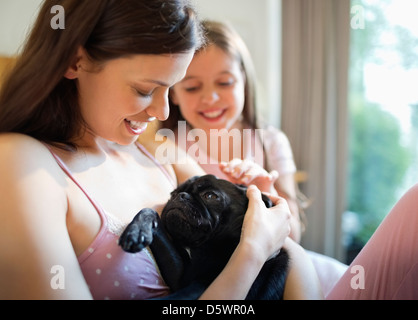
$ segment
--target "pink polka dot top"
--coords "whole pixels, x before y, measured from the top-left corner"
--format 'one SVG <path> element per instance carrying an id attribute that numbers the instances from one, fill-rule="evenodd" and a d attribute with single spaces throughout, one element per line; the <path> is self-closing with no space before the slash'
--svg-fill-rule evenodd
<path id="1" fill-rule="evenodd" d="M 118 244 L 120 234 L 125 227 L 118 224 L 118 220 L 104 211 L 88 194 L 74 178 L 69 169 L 57 155 L 49 148 L 56 161 L 63 170 L 84 193 L 96 209 L 101 219 L 102 225 L 98 234 L 87 250 L 78 257 L 78 259 L 81 269 L 92 295 L 95 300 L 129 300 L 136 299 L 140 300 L 160 297 L 169 294 L 169 289 L 163 280 L 159 272 L 156 264 L 149 249 L 145 249 L 138 253 L 134 254 L 124 252 Z M 138 148 L 154 161 L 172 181 L 172 179 L 168 173 L 141 145 L 137 144 Z"/>

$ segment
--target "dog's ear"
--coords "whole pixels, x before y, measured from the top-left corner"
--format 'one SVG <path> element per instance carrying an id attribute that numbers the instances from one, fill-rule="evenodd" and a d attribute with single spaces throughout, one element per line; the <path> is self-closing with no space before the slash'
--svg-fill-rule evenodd
<path id="1" fill-rule="evenodd" d="M 193 183 L 195 181 L 199 178 L 201 177 L 199 176 L 194 176 L 190 178 L 189 178 L 187 182 L 189 183 Z"/>
<path id="2" fill-rule="evenodd" d="M 265 204 L 267 208 L 269 208 L 273 206 L 273 203 L 269 197 L 268 197 L 264 194 L 262 194 L 262 199 Z"/>
<path id="3" fill-rule="evenodd" d="M 235 184 L 236 188 L 240 191 L 238 192 L 242 193 L 246 198 L 247 186 L 239 184 Z"/>
<path id="4" fill-rule="evenodd" d="M 182 190 L 184 190 L 190 185 L 194 183 L 200 176 L 194 176 L 185 181 L 181 184 L 177 186 L 177 188 L 171 193 L 175 193 L 178 192 Z"/>
<path id="5" fill-rule="evenodd" d="M 265 204 L 267 208 L 269 208 L 273 206 L 273 203 L 270 198 L 266 196 L 266 195 L 262 193 L 262 199 Z M 246 196 L 247 188 L 247 186 L 238 184 L 236 184 L 237 188 Z"/>

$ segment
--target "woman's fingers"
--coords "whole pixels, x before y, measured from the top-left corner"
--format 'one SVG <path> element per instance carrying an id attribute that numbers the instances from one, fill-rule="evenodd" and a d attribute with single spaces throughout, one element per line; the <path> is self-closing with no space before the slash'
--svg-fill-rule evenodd
<path id="1" fill-rule="evenodd" d="M 282 198 L 276 196 L 272 199 L 275 205 L 274 207 L 267 209 L 262 199 L 260 190 L 254 186 L 250 186 L 247 191 L 247 195 L 249 202 L 247 212 L 245 216 L 242 234 L 242 238 L 250 242 L 262 251 L 266 259 L 276 254 L 280 250 L 283 245 L 285 240 L 290 233 L 290 211 L 285 200 Z"/>

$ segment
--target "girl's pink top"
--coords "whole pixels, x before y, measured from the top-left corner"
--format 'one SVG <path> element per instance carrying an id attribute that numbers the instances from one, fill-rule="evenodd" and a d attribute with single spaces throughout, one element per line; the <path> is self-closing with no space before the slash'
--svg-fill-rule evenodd
<path id="1" fill-rule="evenodd" d="M 238 144 L 242 154 L 243 159 L 247 159 L 252 160 L 259 165 L 269 171 L 275 170 L 281 175 L 296 173 L 296 167 L 290 143 L 286 135 L 280 130 L 272 126 L 267 126 L 266 128 L 257 130 L 247 129 L 242 138 L 243 148 L 241 149 L 241 139 Z M 223 179 L 229 180 L 232 179 L 220 169 L 217 159 L 213 159 L 197 146 L 195 141 L 186 140 L 186 152 L 190 155 L 197 161 L 206 173 L 209 173 Z M 192 148 L 198 149 L 191 152 Z"/>

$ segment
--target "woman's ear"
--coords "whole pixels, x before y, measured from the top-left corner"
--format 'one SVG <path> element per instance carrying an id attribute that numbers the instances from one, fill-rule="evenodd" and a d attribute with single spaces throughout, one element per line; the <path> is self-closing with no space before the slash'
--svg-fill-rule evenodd
<path id="1" fill-rule="evenodd" d="M 76 66 L 73 65 L 69 67 L 64 75 L 64 77 L 70 80 L 73 80 L 78 78 L 78 74 L 77 71 L 78 71 Z"/>
<path id="2" fill-rule="evenodd" d="M 82 61 L 83 61 L 86 54 L 85 55 L 85 50 L 81 47 L 80 46 L 77 52 L 77 53 L 69 67 L 64 75 L 64 77 L 70 80 L 73 80 L 78 78 L 80 70 L 82 69 L 81 62 Z"/>

